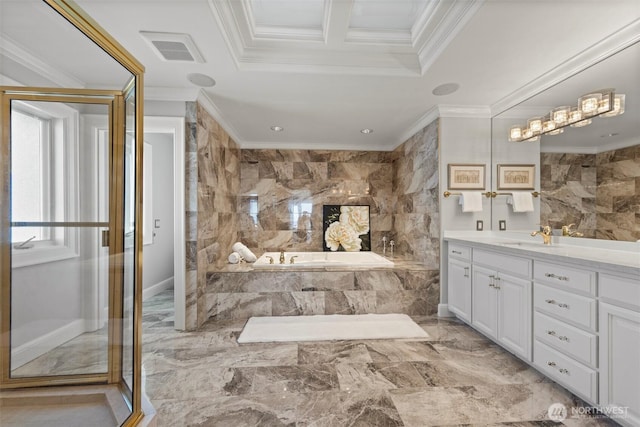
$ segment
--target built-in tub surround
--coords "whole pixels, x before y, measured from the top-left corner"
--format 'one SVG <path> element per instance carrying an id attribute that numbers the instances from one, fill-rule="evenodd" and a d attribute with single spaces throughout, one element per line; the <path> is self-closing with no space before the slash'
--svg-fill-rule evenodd
<path id="1" fill-rule="evenodd" d="M 273 316 L 296 315 L 387 313 L 402 313 L 410 315 L 432 315 L 436 313 L 440 294 L 439 271 L 428 269 L 416 262 L 394 259 L 394 266 L 390 268 L 363 268 L 310 267 L 283 270 L 277 267 L 256 269 L 250 264 L 229 265 L 224 270 L 207 272 L 206 296 L 208 315 L 216 319 L 246 319 L 253 316 Z"/>
<path id="2" fill-rule="evenodd" d="M 567 224 L 575 223 L 577 227 L 585 236 L 600 239 L 632 241 L 640 239 L 640 145 L 593 154 L 541 153 L 541 223 L 550 225 L 556 230 Z"/>

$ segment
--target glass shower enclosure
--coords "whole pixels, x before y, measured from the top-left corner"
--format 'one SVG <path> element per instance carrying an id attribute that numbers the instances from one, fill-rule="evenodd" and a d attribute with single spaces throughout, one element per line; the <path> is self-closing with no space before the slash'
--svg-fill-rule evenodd
<path id="1" fill-rule="evenodd" d="M 59 0 L 46 0 L 39 2 L 9 2 L 2 5 L 2 24 L 27 15 L 45 21 L 21 24 L 64 28 L 73 38 L 67 46 L 71 50 L 79 43 L 103 56 L 118 78 L 96 90 L 87 87 L 51 88 L 25 85 L 0 87 L 0 403 L 0 425 L 90 425 L 99 427 L 136 425 L 143 416 L 141 405 L 141 372 L 142 128 L 142 66 L 72 2 Z M 25 15 L 25 8 L 32 8 L 31 14 Z"/>

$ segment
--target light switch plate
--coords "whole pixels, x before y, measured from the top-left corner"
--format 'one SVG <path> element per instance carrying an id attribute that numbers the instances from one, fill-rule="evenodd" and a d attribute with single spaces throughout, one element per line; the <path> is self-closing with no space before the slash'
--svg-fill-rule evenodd
<path id="1" fill-rule="evenodd" d="M 505 231 L 506 229 L 506 220 L 499 220 L 499 230 L 501 231 Z"/>
<path id="2" fill-rule="evenodd" d="M 476 223 L 476 230 L 479 231 L 483 231 L 483 221 L 481 220 L 477 220 Z"/>

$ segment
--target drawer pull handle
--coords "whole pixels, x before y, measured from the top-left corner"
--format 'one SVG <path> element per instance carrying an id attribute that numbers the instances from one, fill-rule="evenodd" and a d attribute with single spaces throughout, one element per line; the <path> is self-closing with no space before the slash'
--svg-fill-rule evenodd
<path id="1" fill-rule="evenodd" d="M 559 276 L 552 273 L 545 273 L 545 277 L 552 278 L 562 281 L 569 281 L 569 278 L 566 276 Z"/>
<path id="2" fill-rule="evenodd" d="M 454 254 L 462 255 L 462 252 L 460 251 L 452 250 L 451 252 Z"/>
<path id="3" fill-rule="evenodd" d="M 559 372 L 563 374 L 569 375 L 569 371 L 567 369 L 561 368 L 560 370 L 559 368 Z"/>
<path id="4" fill-rule="evenodd" d="M 548 299 L 544 301 L 549 304 L 556 305 L 561 308 L 564 308 L 569 309 L 569 305 L 565 303 L 559 303 L 552 299 Z"/>
<path id="5" fill-rule="evenodd" d="M 556 365 L 556 363 L 551 361 L 548 361 L 547 364 L 548 366 L 555 367 Z"/>
<path id="6" fill-rule="evenodd" d="M 547 333 L 548 335 L 556 337 L 561 341 L 569 341 L 569 338 L 565 336 L 557 336 L 557 335 L 556 331 L 550 330 L 548 330 Z"/>

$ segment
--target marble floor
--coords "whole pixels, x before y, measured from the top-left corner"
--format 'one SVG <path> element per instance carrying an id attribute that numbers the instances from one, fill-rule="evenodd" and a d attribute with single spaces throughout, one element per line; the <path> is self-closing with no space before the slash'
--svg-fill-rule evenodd
<path id="1" fill-rule="evenodd" d="M 414 319 L 430 334 L 427 340 L 383 340 L 258 344 L 237 344 L 236 339 L 244 325 L 242 321 L 209 322 L 196 332 L 173 331 L 172 292 L 168 290 L 144 303 L 143 336 L 143 371 L 144 389 L 158 413 L 158 426 L 409 426 L 413 427 L 455 425 L 567 426 L 613 426 L 618 425 L 608 418 L 569 417 L 561 424 L 548 419 L 548 407 L 554 403 L 563 403 L 569 410 L 586 404 L 459 321 L 434 318 Z"/>

